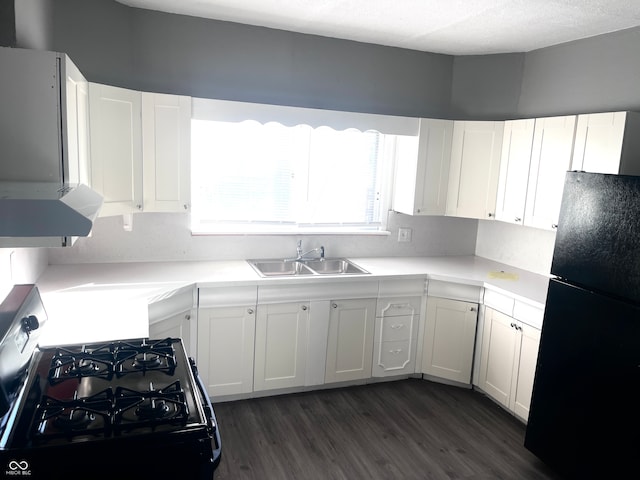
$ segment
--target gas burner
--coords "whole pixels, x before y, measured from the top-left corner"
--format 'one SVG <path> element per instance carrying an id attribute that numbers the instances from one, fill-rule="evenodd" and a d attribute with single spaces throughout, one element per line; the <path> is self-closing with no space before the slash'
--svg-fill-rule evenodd
<path id="1" fill-rule="evenodd" d="M 34 439 L 39 443 L 43 443 L 52 439 L 61 438 L 70 438 L 82 435 L 109 436 L 111 429 L 111 413 L 113 409 L 113 390 L 109 388 L 89 397 L 78 398 L 77 392 L 72 400 L 61 400 L 44 395 L 36 417 Z"/>
<path id="2" fill-rule="evenodd" d="M 119 432 L 128 431 L 136 428 L 147 427 L 154 428 L 161 424 L 185 425 L 189 414 L 184 392 L 181 387 L 180 382 L 176 381 L 162 389 L 155 389 L 151 382 L 148 391 L 138 391 L 122 387 L 117 388 L 115 394 L 116 415 L 114 428 Z"/>
<path id="3" fill-rule="evenodd" d="M 87 348 L 83 346 L 74 349 L 58 348 L 51 360 L 51 365 L 48 377 L 50 382 L 53 384 L 59 383 L 65 380 L 74 378 L 79 379 L 86 377 L 98 377 L 110 380 L 113 376 L 113 354 L 109 345 L 103 345 L 92 348 Z"/>
<path id="4" fill-rule="evenodd" d="M 177 362 L 176 363 L 175 351 L 171 339 L 165 339 L 149 343 L 144 340 L 138 344 L 133 344 L 129 342 L 120 342 L 115 345 L 115 353 L 116 359 L 115 372 L 118 377 L 135 372 L 160 371 L 164 372 L 168 375 L 173 375 L 175 371 Z"/>

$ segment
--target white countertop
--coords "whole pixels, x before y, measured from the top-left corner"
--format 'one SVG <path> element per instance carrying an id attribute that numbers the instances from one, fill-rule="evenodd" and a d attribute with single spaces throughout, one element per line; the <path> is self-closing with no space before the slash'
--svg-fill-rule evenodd
<path id="1" fill-rule="evenodd" d="M 41 345 L 53 345 L 96 342 L 120 339 L 146 337 L 148 333 L 148 304 L 163 298 L 180 288 L 192 286 L 207 287 L 219 286 L 281 284 L 335 281 L 337 276 L 322 276 L 287 278 L 261 278 L 245 260 L 229 261 L 151 262 L 129 263 L 50 265 L 37 282 L 49 319 L 41 338 Z M 353 262 L 371 273 L 365 277 L 374 279 L 420 276 L 438 280 L 482 286 L 501 292 L 540 308 L 544 308 L 549 278 L 476 256 L 448 256 L 444 257 L 412 257 L 350 258 Z"/>

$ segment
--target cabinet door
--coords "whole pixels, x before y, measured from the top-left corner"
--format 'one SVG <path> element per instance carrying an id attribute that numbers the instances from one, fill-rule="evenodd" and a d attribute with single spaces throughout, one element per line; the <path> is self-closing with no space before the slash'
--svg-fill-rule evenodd
<path id="1" fill-rule="evenodd" d="M 417 342 L 417 335 L 420 313 L 421 297 L 380 298 L 377 303 L 374 350 L 374 357 L 372 374 L 376 377 L 411 374 L 415 372 L 415 361 Z"/>
<path id="2" fill-rule="evenodd" d="M 536 119 L 532 152 L 531 165 L 527 192 L 524 225 L 551 230 L 557 228 L 557 224 L 564 185 L 565 174 L 570 168 L 575 130 L 576 116 L 565 116 Z"/>
<path id="3" fill-rule="evenodd" d="M 505 121 L 504 132 L 496 208 L 496 219 L 507 222 L 518 224 L 523 224 L 525 205 L 535 123 L 534 119 Z"/>
<path id="4" fill-rule="evenodd" d="M 136 212 L 142 210 L 143 198 L 141 127 L 141 96 L 140 92 L 99 84 L 89 83 L 89 94 L 90 138 L 92 187 L 102 195 L 104 200 L 100 215 L 105 216 Z"/>
<path id="5" fill-rule="evenodd" d="M 142 92 L 142 125 L 144 188 L 144 211 L 153 212 L 183 212 L 190 207 L 190 139 L 191 101 L 190 97 Z"/>
<path id="6" fill-rule="evenodd" d="M 504 122 L 462 121 L 456 121 L 454 124 L 446 215 L 482 219 L 493 218 L 495 214 L 496 201 L 502 145 Z"/>
<path id="7" fill-rule="evenodd" d="M 575 142 L 571 169 L 591 172 L 615 174 L 619 173 L 625 127 L 626 112 L 610 112 L 604 113 L 578 115 Z"/>
<path id="8" fill-rule="evenodd" d="M 325 379 L 326 383 L 362 379 L 371 377 L 374 326 L 376 299 L 354 299 L 331 301 Z"/>
<path id="9" fill-rule="evenodd" d="M 304 385 L 304 378 L 306 362 L 306 348 L 309 319 L 309 303 L 295 303 L 259 305 L 257 310 L 255 352 L 254 390 L 263 390 L 292 387 Z"/>
<path id="10" fill-rule="evenodd" d="M 399 155 L 396 167 L 393 206 L 395 211 L 411 215 L 444 215 L 446 210 L 447 193 L 453 129 L 453 120 L 421 119 L 417 155 Z"/>
<path id="11" fill-rule="evenodd" d="M 66 130 L 64 137 L 68 166 L 66 182 L 81 183 L 90 186 L 89 143 L 89 97 L 88 82 L 69 58 L 65 56 L 66 106 L 67 123 L 62 125 Z"/>
<path id="12" fill-rule="evenodd" d="M 434 297 L 429 297 L 427 301 L 426 324 L 425 330 L 423 360 L 423 373 L 453 381 L 469 384 L 471 380 L 471 376 L 477 319 L 478 304 Z"/>
<path id="13" fill-rule="evenodd" d="M 517 332 L 514 319 L 502 313 L 486 307 L 482 344 L 479 386 L 485 392 L 505 407 L 509 409 L 509 403 L 514 365 L 517 353 Z"/>
<path id="14" fill-rule="evenodd" d="M 210 396 L 239 394 L 252 392 L 253 385 L 254 342 L 255 334 L 255 306 L 246 306 L 203 308 L 198 309 L 198 368 Z"/>
<path id="15" fill-rule="evenodd" d="M 518 322 L 517 327 L 520 333 L 519 338 L 519 355 L 517 363 L 514 369 L 514 376 L 512 380 L 512 391 L 509 408 L 517 415 L 526 422 L 528 419 L 536 367 L 537 358 L 540 339 L 540 330 L 522 323 Z"/>
<path id="16" fill-rule="evenodd" d="M 193 356 L 193 350 L 191 346 L 191 324 L 194 312 L 190 309 L 149 324 L 149 338 L 158 340 L 170 337 L 173 338 L 181 338 L 189 356 Z"/>

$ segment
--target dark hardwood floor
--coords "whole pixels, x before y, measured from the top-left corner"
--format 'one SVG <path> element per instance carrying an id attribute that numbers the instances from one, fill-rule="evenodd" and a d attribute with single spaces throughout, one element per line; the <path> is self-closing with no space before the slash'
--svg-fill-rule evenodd
<path id="1" fill-rule="evenodd" d="M 499 479 L 518 480 L 559 478 L 523 446 L 525 426 L 479 392 L 416 379 L 398 381 L 214 404 L 222 439 L 222 459 L 215 475 L 216 480 L 231 479 L 294 479 L 298 480 L 329 479 L 355 480 L 360 479 Z"/>

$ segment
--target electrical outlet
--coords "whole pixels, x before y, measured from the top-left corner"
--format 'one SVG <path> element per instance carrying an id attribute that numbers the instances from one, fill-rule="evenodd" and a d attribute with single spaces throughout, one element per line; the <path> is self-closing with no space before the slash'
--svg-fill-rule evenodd
<path id="1" fill-rule="evenodd" d="M 411 236 L 412 230 L 409 228 L 399 228 L 398 233 L 398 242 L 410 242 L 411 240 Z"/>

